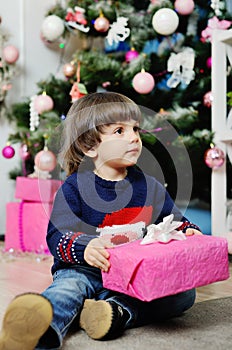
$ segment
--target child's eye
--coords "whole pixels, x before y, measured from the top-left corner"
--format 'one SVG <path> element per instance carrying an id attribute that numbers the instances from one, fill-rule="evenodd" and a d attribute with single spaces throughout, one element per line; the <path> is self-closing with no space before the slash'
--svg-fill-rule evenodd
<path id="1" fill-rule="evenodd" d="M 122 134 L 123 130 L 123 128 L 121 127 L 115 130 L 116 135 L 117 134 Z"/>
<path id="2" fill-rule="evenodd" d="M 138 132 L 142 129 L 138 126 L 134 126 L 133 128 L 134 132 Z"/>

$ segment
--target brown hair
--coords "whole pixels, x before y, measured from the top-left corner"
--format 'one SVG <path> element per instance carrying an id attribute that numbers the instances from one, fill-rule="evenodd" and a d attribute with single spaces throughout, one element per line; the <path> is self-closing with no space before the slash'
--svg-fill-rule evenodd
<path id="1" fill-rule="evenodd" d="M 78 168 L 84 156 L 83 150 L 89 150 L 101 141 L 100 135 L 103 131 L 104 125 L 114 123 L 118 121 L 126 121 L 132 119 L 137 121 L 141 121 L 141 113 L 139 107 L 130 99 L 122 94 L 111 92 L 100 92 L 86 95 L 73 103 L 62 126 L 63 128 L 61 140 L 62 144 L 59 156 L 62 166 L 66 172 L 67 175 L 74 173 Z"/>

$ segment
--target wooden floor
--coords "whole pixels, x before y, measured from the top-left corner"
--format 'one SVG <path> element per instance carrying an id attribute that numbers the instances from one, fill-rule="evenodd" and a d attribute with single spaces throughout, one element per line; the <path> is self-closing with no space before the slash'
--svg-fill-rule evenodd
<path id="1" fill-rule="evenodd" d="M 14 254 L 6 253 L 0 255 L 0 325 L 1 323 L 4 312 L 8 304 L 15 295 L 26 292 L 42 292 L 51 282 L 50 268 L 52 263 L 52 258 L 49 256 L 40 256 L 33 254 L 15 256 Z M 225 297 L 232 296 L 232 263 L 230 263 L 230 277 L 228 280 L 219 282 L 203 287 L 197 288 L 197 302 Z"/>

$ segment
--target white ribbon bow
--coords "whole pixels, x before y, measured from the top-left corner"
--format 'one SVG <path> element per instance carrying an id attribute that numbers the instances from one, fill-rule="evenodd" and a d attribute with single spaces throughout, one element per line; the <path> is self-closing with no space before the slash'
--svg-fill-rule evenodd
<path id="1" fill-rule="evenodd" d="M 140 244 L 144 245 L 146 244 L 150 244 L 157 241 L 163 243 L 167 243 L 172 240 L 182 240 L 187 239 L 185 235 L 182 231 L 178 231 L 175 229 L 182 225 L 182 222 L 174 221 L 173 220 L 174 216 L 175 215 L 171 214 L 170 215 L 163 218 L 163 221 L 156 225 L 157 224 L 152 224 L 147 227 L 147 233 L 145 237 L 143 239 Z"/>
<path id="2" fill-rule="evenodd" d="M 172 88 L 176 88 L 176 87 L 179 83 L 183 83 L 187 85 L 194 79 L 195 75 L 195 73 L 193 69 L 194 67 L 195 56 L 194 51 L 191 47 L 186 47 L 183 51 L 177 54 L 173 53 L 172 52 L 170 56 L 167 65 L 167 70 L 174 73 L 171 76 L 167 81 L 167 83 L 168 87 Z"/>

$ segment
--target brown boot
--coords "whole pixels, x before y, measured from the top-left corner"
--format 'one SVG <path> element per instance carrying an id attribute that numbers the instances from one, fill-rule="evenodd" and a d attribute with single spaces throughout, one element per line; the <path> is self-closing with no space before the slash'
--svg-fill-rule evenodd
<path id="1" fill-rule="evenodd" d="M 46 298 L 39 294 L 34 294 L 30 293 L 28 294 L 23 294 L 16 297 L 9 305 L 5 313 L 3 321 L 2 330 L 0 337 L 0 350 L 33 350 L 37 344 L 40 338 L 48 328 L 52 320 L 53 312 L 51 303 Z"/>
<path id="2" fill-rule="evenodd" d="M 114 301 L 108 301 L 100 300 L 96 301 L 91 299 L 86 299 L 82 311 L 80 315 L 80 327 L 85 330 L 89 337 L 94 339 L 101 340 L 112 339 L 117 337 L 123 333 L 126 323 L 129 318 L 129 313 L 123 308 Z"/>

